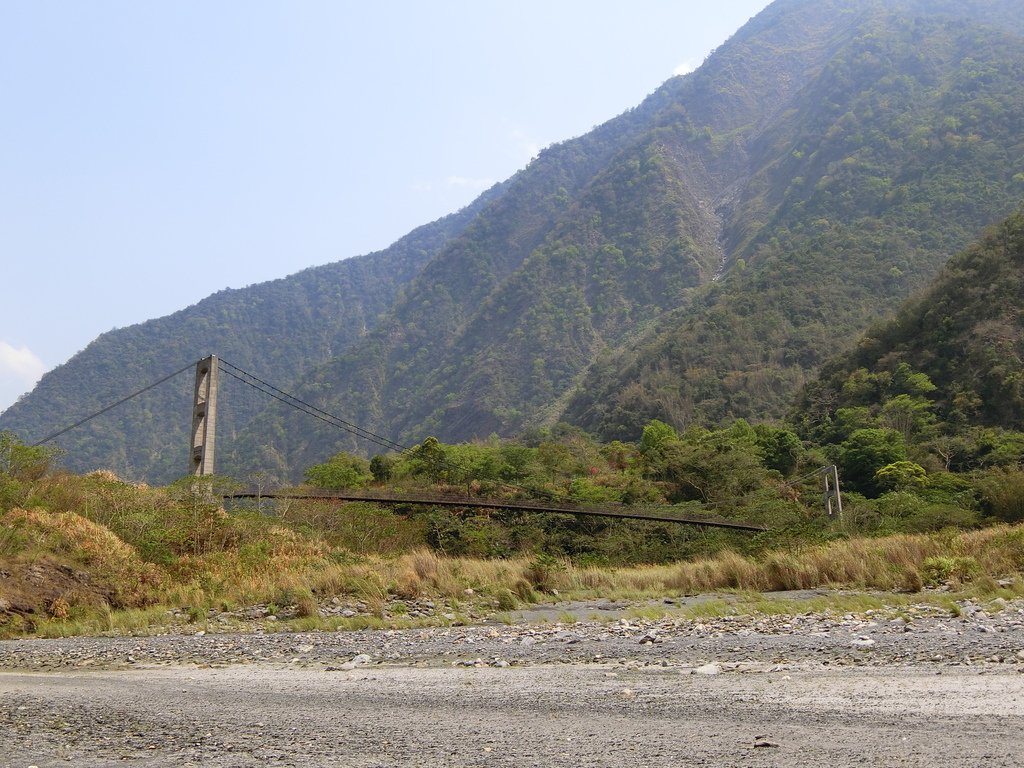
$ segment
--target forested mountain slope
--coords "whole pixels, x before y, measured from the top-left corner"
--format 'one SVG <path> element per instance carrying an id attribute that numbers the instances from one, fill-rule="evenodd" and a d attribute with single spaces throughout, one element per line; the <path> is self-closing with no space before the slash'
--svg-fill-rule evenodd
<path id="1" fill-rule="evenodd" d="M 832 440 L 840 422 L 876 414 L 890 429 L 919 422 L 938 436 L 962 436 L 973 426 L 1024 431 L 1024 206 L 982 240 L 950 260 L 932 286 L 902 306 L 896 317 L 869 330 L 851 351 L 826 363 L 818 379 L 803 389 L 791 416 L 807 436 L 820 441 Z M 928 380 L 920 392 L 907 392 L 898 382 L 923 374 Z"/>
<path id="2" fill-rule="evenodd" d="M 983 227 L 1008 214 L 1024 195 L 1024 47 L 1018 20 L 1012 35 L 989 22 L 1007 19 L 987 16 L 998 4 L 960 6 L 972 18 L 951 19 L 938 12 L 940 5 L 890 3 L 885 10 L 868 15 L 834 57 L 767 129 L 751 136 L 748 147 L 751 176 L 737 189 L 724 191 L 722 239 L 728 258 L 725 277 L 643 336 L 637 344 L 624 347 L 589 370 L 563 416 L 606 437 L 631 437 L 650 418 L 662 418 L 680 426 L 693 422 L 715 424 L 736 417 L 780 417 L 796 391 L 820 363 L 934 275 L 946 257 L 971 242 Z"/>
<path id="3" fill-rule="evenodd" d="M 287 278 L 218 293 L 172 315 L 103 334 L 67 362 L 45 375 L 34 390 L 0 415 L 0 429 L 11 430 L 31 443 L 213 352 L 246 369 L 259 371 L 280 387 L 295 381 L 309 368 L 340 353 L 374 327 L 393 302 L 396 293 L 501 190 L 498 186 L 465 210 L 413 231 L 384 251 L 302 271 Z M 182 476 L 188 468 L 188 434 L 191 423 L 192 376 L 186 373 L 62 437 L 57 443 L 65 450 L 64 464 L 75 472 L 107 467 L 127 478 L 164 482 Z M 219 420 L 219 433 L 228 445 L 233 434 L 268 403 L 266 398 L 224 376 Z"/>
<path id="4" fill-rule="evenodd" d="M 610 437 L 635 438 L 644 422 L 658 417 L 676 424 L 781 415 L 804 380 L 828 354 L 933 276 L 949 253 L 965 245 L 988 223 L 1006 214 L 1021 195 L 1024 44 L 1019 36 L 1021 3 L 866 3 L 789 0 L 771 5 L 710 57 L 696 73 L 669 81 L 636 109 L 582 137 L 551 148 L 509 183 L 509 190 L 424 270 L 374 334 L 310 376 L 306 392 L 326 409 L 408 443 L 434 433 L 450 441 L 510 432 L 563 418 Z M 373 449 L 274 408 L 258 432 L 242 440 L 240 455 L 254 456 L 272 429 L 279 468 L 304 466 L 340 448 Z M 509 234 L 542 219 L 526 236 Z"/>
<path id="5" fill-rule="evenodd" d="M 635 109 L 578 138 L 546 149 L 533 164 L 509 181 L 507 192 L 437 256 L 409 287 L 388 318 L 368 339 L 311 375 L 305 392 L 328 411 L 400 439 L 418 439 L 434 432 L 450 439 L 514 432 L 557 411 L 559 401 L 598 354 L 621 343 L 641 325 L 688 301 L 693 288 L 709 283 L 724 261 L 715 196 L 746 175 L 746 135 L 763 127 L 832 57 L 836 45 L 832 3 L 809 3 L 785 14 L 774 8 L 752 23 L 754 31 L 726 45 L 694 76 L 672 79 Z M 256 455 L 270 433 L 283 467 L 307 464 L 340 446 L 367 449 L 283 409 L 274 409 L 238 450 L 239 457 Z M 855 25 L 859 11 L 841 21 Z"/>

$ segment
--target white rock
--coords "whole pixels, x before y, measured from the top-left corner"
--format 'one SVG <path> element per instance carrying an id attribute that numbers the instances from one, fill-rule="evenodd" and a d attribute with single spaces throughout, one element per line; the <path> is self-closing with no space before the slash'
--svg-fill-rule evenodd
<path id="1" fill-rule="evenodd" d="M 722 667 L 717 663 L 712 662 L 699 667 L 694 670 L 696 674 L 709 675 L 719 675 L 722 671 Z"/>
<path id="2" fill-rule="evenodd" d="M 875 640 L 869 637 L 865 636 L 861 636 L 851 642 L 851 646 L 855 648 L 870 648 L 875 644 Z"/>

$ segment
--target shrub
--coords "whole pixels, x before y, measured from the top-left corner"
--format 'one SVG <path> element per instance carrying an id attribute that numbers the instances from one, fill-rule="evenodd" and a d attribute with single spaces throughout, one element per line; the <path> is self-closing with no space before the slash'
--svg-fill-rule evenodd
<path id="1" fill-rule="evenodd" d="M 975 485 L 979 493 L 982 508 L 985 512 L 1006 522 L 1017 522 L 1024 521 L 1024 471 L 1019 468 L 1011 468 L 999 467 L 980 473 L 976 476 Z"/>
<path id="2" fill-rule="evenodd" d="M 927 584 L 931 586 L 937 586 L 950 581 L 963 583 L 970 580 L 981 573 L 981 566 L 975 558 L 964 556 L 936 556 L 927 558 L 922 562 L 921 567 Z"/>
<path id="3" fill-rule="evenodd" d="M 553 556 L 541 553 L 537 555 L 525 568 L 524 575 L 529 584 L 534 588 L 542 592 L 550 593 L 557 588 L 557 577 L 566 570 L 565 564 Z"/>

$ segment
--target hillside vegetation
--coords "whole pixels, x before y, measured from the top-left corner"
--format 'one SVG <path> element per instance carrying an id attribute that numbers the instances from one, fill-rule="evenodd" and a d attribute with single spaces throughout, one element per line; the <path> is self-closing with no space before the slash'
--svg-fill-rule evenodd
<path id="1" fill-rule="evenodd" d="M 1024 303 L 1024 212 L 1022 208 L 977 244 L 950 260 L 938 279 L 929 288 L 903 306 L 893 319 L 872 328 L 851 351 L 824 365 L 820 378 L 804 388 L 791 415 L 803 436 L 816 442 L 841 446 L 870 430 L 899 446 L 907 458 L 931 470 L 966 471 L 995 464 L 1020 461 L 1024 455 Z"/>
<path id="2" fill-rule="evenodd" d="M 691 304 L 666 317 L 635 343 L 594 364 L 569 403 L 564 418 L 608 437 L 624 437 L 654 416 L 680 424 L 712 424 L 737 417 L 780 417 L 817 366 L 933 276 L 946 258 L 975 239 L 977 231 L 1011 211 L 1024 195 L 1024 151 L 1019 128 L 1024 117 L 1024 41 L 967 24 L 932 18 L 908 18 L 896 15 L 870 19 L 772 126 L 750 143 L 755 172 L 733 204 L 724 229 L 730 268 L 718 283 L 700 292 Z"/>
<path id="3" fill-rule="evenodd" d="M 164 489 L 127 483 L 106 471 L 79 477 L 51 469 L 56 449 L 26 446 L 9 433 L 0 433 L 0 635 L 132 631 L 188 622 L 204 627 L 211 612 L 241 619 L 277 615 L 292 629 L 401 626 L 492 617 L 534 601 L 576 596 L 650 597 L 727 589 L 755 591 L 823 587 L 914 591 L 933 586 L 991 596 L 1024 588 L 1024 402 L 1019 397 L 1024 218 L 1023 210 L 951 261 L 932 286 L 863 338 L 854 351 L 825 364 L 821 378 L 804 389 L 788 423 L 752 425 L 741 419 L 715 430 L 692 426 L 681 432 L 661 420 L 648 421 L 634 441 L 601 442 L 571 424 L 531 430 L 515 442 L 497 438 L 451 445 L 430 437 L 408 450 L 366 457 L 343 451 L 305 469 L 303 491 L 368 490 L 399 497 L 438 494 L 465 500 L 461 509 L 297 498 L 220 503 L 243 485 L 226 477 L 186 478 Z M 768 529 L 759 533 L 560 514 L 482 509 L 473 502 L 523 498 L 589 505 L 619 504 L 664 515 L 757 524 Z M 822 506 L 822 468 L 835 461 L 843 488 L 843 514 L 828 518 Z M 274 483 L 267 474 L 250 477 L 261 493 Z M 953 606 L 948 595 L 928 598 Z"/>
<path id="4" fill-rule="evenodd" d="M 319 499 L 265 499 L 224 509 L 219 498 L 239 485 L 225 478 L 187 479 L 163 489 L 126 483 L 107 471 L 81 476 L 49 471 L 50 451 L 24 446 L 5 433 L 0 444 L 0 635 L 130 631 L 190 622 L 205 628 L 209 613 L 230 612 L 237 620 L 275 616 L 277 628 L 351 628 L 461 621 L 495 615 L 538 600 L 595 596 L 650 597 L 729 589 L 757 591 L 841 586 L 859 589 L 917 591 L 929 585 L 993 595 L 1024 572 L 1024 475 L 1019 456 L 990 461 L 989 467 L 960 475 L 937 470 L 904 477 L 902 459 L 844 447 L 844 473 L 876 463 L 875 481 L 885 487 L 847 494 L 843 517 L 829 520 L 820 509 L 818 455 L 783 427 L 751 427 L 741 420 L 724 430 L 677 433 L 660 421 L 648 424 L 638 444 L 600 444 L 571 428 L 537 435 L 530 443 L 443 444 L 430 438 L 408 453 L 378 455 L 371 461 L 344 452 L 306 470 L 306 481 L 315 489 L 351 488 L 458 493 L 467 500 L 462 512 L 400 504 L 392 508 Z M 658 523 L 473 509 L 473 500 L 539 495 L 561 501 L 626 503 L 694 516 L 761 522 L 771 529 L 759 535 Z M 409 617 L 410 606 L 428 600 L 432 611 Z M 339 604 L 357 607 L 345 614 L 333 608 Z"/>

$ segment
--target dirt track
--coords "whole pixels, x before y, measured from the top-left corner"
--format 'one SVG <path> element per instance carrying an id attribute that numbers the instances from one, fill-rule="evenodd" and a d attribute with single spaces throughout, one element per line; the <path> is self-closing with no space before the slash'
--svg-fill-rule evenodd
<path id="1" fill-rule="evenodd" d="M 1024 743 L 1024 601 L 1015 601 L 995 615 L 968 607 L 960 617 L 922 615 L 914 620 L 811 616 L 730 619 L 591 622 L 565 625 L 468 627 L 382 632 L 96 638 L 0 642 L 0 766 L 102 765 L 179 766 L 321 765 L 368 766 L 813 766 L 817 765 L 1020 766 Z"/>

